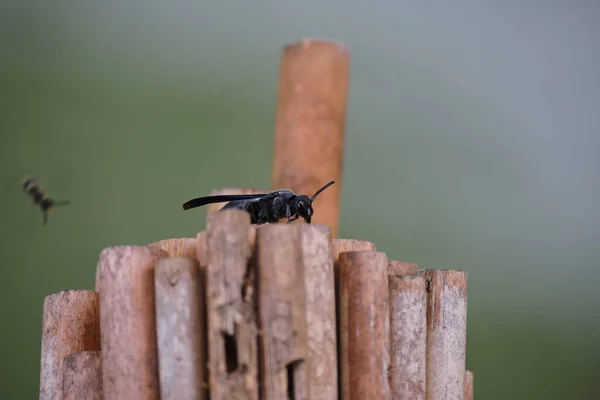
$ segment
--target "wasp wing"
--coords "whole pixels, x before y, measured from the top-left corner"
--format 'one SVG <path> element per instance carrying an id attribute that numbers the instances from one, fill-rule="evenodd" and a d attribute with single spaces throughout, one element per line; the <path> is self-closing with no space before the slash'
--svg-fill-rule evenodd
<path id="1" fill-rule="evenodd" d="M 261 198 L 269 196 L 269 194 L 246 194 L 242 195 L 220 195 L 201 197 L 190 200 L 183 204 L 183 209 L 186 210 L 193 208 L 198 207 L 205 205 L 214 203 L 227 202 L 252 199 Z"/>

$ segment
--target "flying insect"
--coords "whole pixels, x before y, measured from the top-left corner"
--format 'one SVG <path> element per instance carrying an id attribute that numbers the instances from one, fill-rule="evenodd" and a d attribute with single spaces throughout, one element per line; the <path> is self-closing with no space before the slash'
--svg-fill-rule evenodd
<path id="1" fill-rule="evenodd" d="M 22 183 L 22 187 L 25 192 L 32 198 L 33 202 L 36 206 L 39 206 L 43 213 L 43 224 L 47 225 L 48 211 L 56 206 L 61 206 L 69 204 L 71 200 L 56 201 L 48 196 L 46 192 L 34 178 L 28 176 L 23 179 Z"/>
<path id="2" fill-rule="evenodd" d="M 266 223 L 278 223 L 280 219 L 287 219 L 287 224 L 301 217 L 310 225 L 313 214 L 313 209 L 312 204 L 318 195 L 331 185 L 336 181 L 331 181 L 322 187 L 310 198 L 306 195 L 299 195 L 288 189 L 281 189 L 267 193 L 259 194 L 220 195 L 201 197 L 190 200 L 183 204 L 183 209 L 186 210 L 214 203 L 228 202 L 219 210 L 232 209 L 237 209 L 247 211 L 251 217 L 251 224 L 259 225 Z"/>

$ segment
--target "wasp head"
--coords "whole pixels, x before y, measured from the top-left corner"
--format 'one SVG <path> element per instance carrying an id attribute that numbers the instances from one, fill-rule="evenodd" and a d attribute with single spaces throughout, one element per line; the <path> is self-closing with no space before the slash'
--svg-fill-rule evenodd
<path id="1" fill-rule="evenodd" d="M 298 214 L 301 217 L 309 224 L 311 223 L 311 219 L 313 214 L 312 201 L 308 196 L 304 195 L 299 195 L 295 197 L 294 202 L 295 207 Z"/>

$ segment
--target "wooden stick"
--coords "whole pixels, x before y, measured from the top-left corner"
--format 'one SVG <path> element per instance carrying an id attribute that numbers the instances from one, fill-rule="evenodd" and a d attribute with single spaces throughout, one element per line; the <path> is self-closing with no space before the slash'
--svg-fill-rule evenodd
<path id="1" fill-rule="evenodd" d="M 171 257 L 187 257 L 195 259 L 197 258 L 197 238 L 171 238 L 149 243 L 148 246 L 153 247 L 157 247 L 163 250 Z"/>
<path id="2" fill-rule="evenodd" d="M 306 304 L 308 335 L 308 367 L 307 371 L 308 387 L 308 398 L 312 400 L 329 400 L 338 398 L 338 384 L 335 296 L 335 288 L 331 239 L 330 229 L 326 225 L 302 224 L 302 256 L 304 263 L 304 274 L 306 294 Z"/>
<path id="3" fill-rule="evenodd" d="M 102 384 L 101 351 L 82 351 L 71 354 L 64 358 L 63 363 L 63 400 L 103 400 Z"/>
<path id="4" fill-rule="evenodd" d="M 263 334 L 260 338 L 262 357 L 262 384 L 264 400 L 306 399 L 308 389 L 306 360 L 308 355 L 307 342 L 307 319 L 302 254 L 301 225 L 293 224 L 271 224 L 257 228 L 258 291 L 260 327 Z M 291 394 L 288 398 L 288 390 Z"/>
<path id="5" fill-rule="evenodd" d="M 417 275 L 390 275 L 389 279 L 390 301 L 390 348 L 391 356 L 390 383 L 393 400 L 421 400 L 425 399 L 426 385 L 426 331 L 427 292 L 425 278 Z"/>
<path id="6" fill-rule="evenodd" d="M 426 396 L 427 400 L 450 399 L 464 400 L 464 388 L 466 353 L 467 289 L 467 276 L 465 271 L 455 270 L 426 270 L 423 274 L 428 282 L 429 288 L 427 312 L 427 385 Z"/>
<path id="7" fill-rule="evenodd" d="M 341 364 L 342 400 L 365 399 L 391 399 L 391 395 L 388 376 L 388 369 L 390 365 L 390 324 L 388 278 L 387 272 L 388 260 L 386 254 L 381 252 L 360 251 L 341 253 L 339 259 L 340 267 L 340 298 Z"/>
<path id="8" fill-rule="evenodd" d="M 210 192 L 208 196 L 221 195 L 248 194 L 256 194 L 267 193 L 271 191 L 266 189 L 250 188 L 221 188 L 219 189 L 215 189 Z M 209 214 L 216 211 L 220 210 L 226 203 L 214 203 L 208 205 L 208 209 L 207 213 Z"/>
<path id="9" fill-rule="evenodd" d="M 239 210 L 227 210 L 209 214 L 207 220 L 206 242 L 207 248 L 207 294 L 210 386 L 211 400 L 244 399 L 259 399 L 258 383 L 257 317 L 255 311 L 254 271 L 255 266 L 251 260 L 253 248 L 250 243 L 250 216 L 247 212 Z"/>
<path id="10" fill-rule="evenodd" d="M 365 240 L 345 239 L 334 239 L 332 241 L 332 247 L 334 266 L 335 295 L 336 309 L 336 325 L 337 347 L 337 366 L 338 374 L 340 374 L 342 370 L 341 364 L 342 362 L 340 320 L 340 280 L 339 269 L 340 271 L 339 258 L 340 254 L 344 252 L 357 251 L 376 251 L 376 247 L 374 243 Z M 341 396 L 342 390 L 342 383 L 341 379 L 338 379 L 338 392 Z"/>
<path id="11" fill-rule="evenodd" d="M 170 257 L 156 261 L 154 282 L 155 290 L 156 324 L 160 389 L 161 399 L 200 400 L 207 398 L 206 393 L 204 369 L 206 362 L 206 356 L 204 344 L 206 334 L 202 329 L 204 325 L 201 320 L 206 316 L 202 313 L 201 306 L 203 302 L 204 292 L 201 282 L 199 263 L 195 258 L 183 257 Z"/>
<path id="12" fill-rule="evenodd" d="M 205 270 L 207 263 L 207 256 L 206 235 L 206 231 L 202 231 L 197 234 L 196 241 L 196 251 L 197 249 L 196 257 L 198 260 L 202 271 L 206 271 Z"/>
<path id="13" fill-rule="evenodd" d="M 62 398 L 63 384 L 63 358 L 72 353 L 86 350 L 95 351 L 101 349 L 100 336 L 99 305 L 98 293 L 91 290 L 67 290 L 50 294 L 45 297 L 43 305 L 43 316 L 41 346 L 40 400 Z"/>
<path id="14" fill-rule="evenodd" d="M 96 288 L 100 294 L 100 308 L 102 359 L 103 393 L 106 399 L 160 399 L 158 379 L 155 314 L 154 277 L 154 262 L 169 255 L 162 249 L 144 246 L 114 246 L 103 250 L 100 254 L 97 270 Z"/>
<path id="15" fill-rule="evenodd" d="M 464 396 L 464 400 L 473 400 L 474 390 L 474 380 L 473 374 L 472 372 L 467 370 L 465 374 L 465 383 Z"/>
<path id="16" fill-rule="evenodd" d="M 393 260 L 388 263 L 388 275 L 409 275 L 416 274 L 418 270 L 418 265 L 414 263 L 399 261 Z"/>
<path id="17" fill-rule="evenodd" d="M 346 112 L 349 81 L 349 53 L 344 44 L 337 42 L 306 39 L 284 47 L 281 58 L 275 133 L 272 184 L 273 189 L 288 188 L 300 194 L 311 196 L 321 187 L 333 179 L 337 182 L 316 198 L 312 223 L 327 225 L 330 229 L 333 237 L 337 237 L 340 195 L 341 191 Z"/>

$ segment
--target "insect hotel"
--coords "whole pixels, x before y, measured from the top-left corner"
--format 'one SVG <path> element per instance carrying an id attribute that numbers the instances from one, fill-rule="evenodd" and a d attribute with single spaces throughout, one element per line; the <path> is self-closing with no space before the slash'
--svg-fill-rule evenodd
<path id="1" fill-rule="evenodd" d="M 251 224 L 250 213 L 239 209 L 220 210 L 224 204 L 209 204 L 206 226 L 199 227 L 197 237 L 171 238 L 144 245 L 123 245 L 103 249 L 99 255 L 94 290 L 75 289 L 50 294 L 44 299 L 41 347 L 40 399 L 172 400 L 303 399 L 336 400 L 391 399 L 464 400 L 473 399 L 473 374 L 466 370 L 467 273 L 460 270 L 419 269 L 418 265 L 404 260 L 392 260 L 371 241 L 337 237 L 350 54 L 342 43 L 317 40 L 302 40 L 284 48 L 281 56 L 271 191 L 283 187 L 308 196 L 331 179 L 337 182 L 316 199 L 311 224 L 299 219 L 291 223 Z M 269 191 L 245 188 L 219 188 L 210 195 L 265 193 Z"/>

